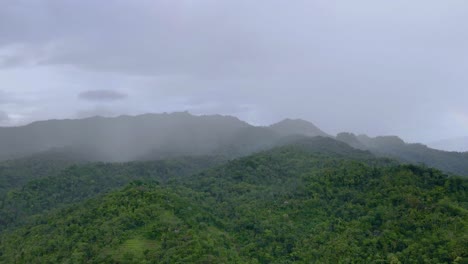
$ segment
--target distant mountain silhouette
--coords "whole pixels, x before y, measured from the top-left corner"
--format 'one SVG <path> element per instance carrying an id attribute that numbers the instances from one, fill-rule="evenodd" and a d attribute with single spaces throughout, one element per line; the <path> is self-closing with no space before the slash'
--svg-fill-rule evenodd
<path id="1" fill-rule="evenodd" d="M 32 156 L 36 159 L 52 160 L 95 161 L 107 161 L 116 162 L 139 160 L 153 160 L 186 156 L 200 156 L 213 155 L 229 158 L 244 156 L 259 151 L 269 149 L 276 146 L 300 142 L 303 138 L 318 137 L 333 138 L 311 123 L 300 119 L 286 119 L 270 126 L 253 126 L 232 116 L 211 115 L 201 116 L 190 115 L 187 111 L 168 114 L 147 114 L 136 116 L 122 116 L 114 118 L 95 117 L 75 120 L 53 120 L 36 122 L 22 127 L 8 127 L 0 128 L 0 160 L 13 159 Z M 468 153 L 449 152 L 433 149 L 421 144 L 408 144 L 396 136 L 385 136 L 372 138 L 365 135 L 355 135 L 351 133 L 339 133 L 336 139 L 347 144 L 355 149 L 369 151 L 376 155 L 391 158 L 410 163 L 422 163 L 449 172 L 468 176 Z M 333 145 L 335 141 L 321 141 L 320 147 L 326 142 Z"/>
<path id="2" fill-rule="evenodd" d="M 285 136 L 286 135 L 295 135 L 316 136 L 322 136 L 326 137 L 330 135 L 328 135 L 313 124 L 307 121 L 300 119 L 286 119 L 270 126 L 269 128 L 281 135 Z"/>
<path id="3" fill-rule="evenodd" d="M 234 117 L 217 115 L 197 116 L 192 115 L 187 112 L 179 112 L 168 114 L 147 114 L 136 116 L 122 116 L 114 118 L 95 117 L 75 120 L 53 120 L 36 122 L 26 126 L 0 128 L 0 160 L 13 159 L 40 153 L 47 157 L 58 157 L 62 154 L 79 160 L 100 161 L 121 161 L 157 159 L 177 156 L 200 155 L 216 155 L 238 156 L 247 154 L 274 146 L 279 139 L 285 136 L 296 134 L 313 136 L 327 135 L 312 124 L 302 120 L 286 120 L 270 127 L 256 127 Z"/>
<path id="4" fill-rule="evenodd" d="M 250 125 L 236 118 L 216 115 L 212 116 L 194 116 L 185 112 L 168 114 L 148 114 L 137 116 L 122 116 L 115 118 L 94 117 L 76 120 L 53 120 L 37 122 L 22 127 L 0 128 L 0 159 L 5 159 L 25 156 L 53 149 L 57 150 L 61 148 L 71 149 L 84 155 L 89 156 L 96 160 L 119 161 L 131 160 L 143 155 L 155 149 L 171 146 L 171 150 L 176 152 L 183 148 L 187 153 L 192 149 L 203 154 L 216 148 L 220 142 L 231 136 L 237 131 Z"/>
<path id="5" fill-rule="evenodd" d="M 383 136 L 372 138 L 365 135 L 359 135 L 357 136 L 351 133 L 339 133 L 336 138 L 356 148 L 368 150 L 377 155 L 394 158 L 404 162 L 413 163 L 422 163 L 428 166 L 436 168 L 448 172 L 468 176 L 468 153 L 449 152 L 433 149 L 421 144 L 408 144 L 398 137 L 394 136 Z"/>

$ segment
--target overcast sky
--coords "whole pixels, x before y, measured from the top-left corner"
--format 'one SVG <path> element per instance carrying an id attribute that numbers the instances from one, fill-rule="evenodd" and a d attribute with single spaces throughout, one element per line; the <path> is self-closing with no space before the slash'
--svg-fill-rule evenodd
<path id="1" fill-rule="evenodd" d="M 231 0 L 126 1 L 66 0 L 0 0 L 0 126 L 19 125 L 41 119 L 86 117 L 99 114 L 106 116 L 152 112 L 188 111 L 195 114 L 223 114 L 234 115 L 253 124 L 270 124 L 286 117 L 307 119 L 331 134 L 344 131 L 373 135 L 396 134 L 408 141 L 428 141 L 468 135 L 468 1 L 464 0 L 341 0 L 282 0 Z"/>

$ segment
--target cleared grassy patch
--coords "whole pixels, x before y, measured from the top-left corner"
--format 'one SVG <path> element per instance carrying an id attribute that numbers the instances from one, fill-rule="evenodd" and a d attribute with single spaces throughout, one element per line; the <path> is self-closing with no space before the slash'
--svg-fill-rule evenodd
<path id="1" fill-rule="evenodd" d="M 132 259 L 136 260 L 139 259 L 143 259 L 145 255 L 145 252 L 155 251 L 159 246 L 157 241 L 140 238 L 133 238 L 126 241 L 117 249 L 113 255 L 113 258 L 117 261 L 122 261 Z"/>

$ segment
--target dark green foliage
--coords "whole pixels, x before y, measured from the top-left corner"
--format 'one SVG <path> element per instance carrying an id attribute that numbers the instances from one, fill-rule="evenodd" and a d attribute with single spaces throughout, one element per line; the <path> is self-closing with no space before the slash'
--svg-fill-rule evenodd
<path id="1" fill-rule="evenodd" d="M 450 263 L 462 256 L 466 258 L 468 205 L 468 182 L 460 178 L 449 178 L 439 171 L 414 165 L 402 166 L 369 166 L 362 162 L 301 152 L 287 147 L 273 152 L 257 155 L 232 162 L 225 167 L 200 175 L 189 184 L 191 188 L 205 192 L 213 198 L 209 207 L 214 208 L 220 218 L 229 219 L 227 227 L 242 245 L 250 245 L 241 248 L 240 253 L 265 263 L 309 262 L 351 263 L 389 262 L 398 260 L 402 263 Z M 373 163 L 386 165 L 386 161 L 378 161 Z"/>
<path id="2" fill-rule="evenodd" d="M 151 180 L 159 179 L 159 183 L 134 182 L 123 189 L 59 210 L 45 211 L 20 227 L 7 229 L 0 237 L 0 262 L 9 263 L 271 263 L 462 263 L 468 259 L 468 180 L 449 176 L 437 170 L 417 165 L 399 165 L 390 160 L 373 158 L 368 152 L 356 150 L 330 140 L 318 140 L 279 148 L 232 161 L 225 165 L 206 170 L 189 177 L 178 177 L 165 181 L 156 176 L 142 177 L 136 166 L 131 172 L 134 179 Z M 98 175 L 114 166 L 116 171 L 122 171 L 121 165 L 99 164 L 91 166 L 76 166 L 73 170 L 86 172 L 79 175 Z"/>
<path id="3" fill-rule="evenodd" d="M 19 187 L 31 180 L 58 174 L 61 171 L 72 164 L 74 162 L 63 160 L 58 160 L 40 159 L 32 157 L 28 158 L 6 161 L 0 162 L 0 199 L 10 189 Z"/>
<path id="4" fill-rule="evenodd" d="M 73 165 L 52 176 L 32 180 L 20 188 L 9 190 L 2 199 L 0 205 L 0 230 L 11 224 L 18 224 L 28 217 L 46 210 L 58 208 L 73 203 L 79 202 L 124 186 L 134 180 L 158 181 L 162 183 L 192 174 L 201 170 L 223 162 L 221 158 L 211 157 L 200 157 L 194 158 L 188 157 L 169 160 L 141 162 L 119 163 L 91 163 L 83 165 Z"/>

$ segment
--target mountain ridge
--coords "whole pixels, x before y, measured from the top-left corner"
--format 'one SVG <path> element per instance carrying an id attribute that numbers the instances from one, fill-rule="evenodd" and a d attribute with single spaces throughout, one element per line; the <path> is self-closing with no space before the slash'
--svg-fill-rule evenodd
<path id="1" fill-rule="evenodd" d="M 381 136 L 372 138 L 365 135 L 355 135 L 352 133 L 339 133 L 336 138 L 337 140 L 342 141 L 356 148 L 367 150 L 378 156 L 382 156 L 396 159 L 403 162 L 417 164 L 421 163 L 447 172 L 464 176 L 468 176 L 468 153 L 449 152 L 435 149 L 433 149 L 423 144 L 417 143 L 407 143 L 397 136 Z"/>
<path id="2" fill-rule="evenodd" d="M 330 136 L 324 132 L 312 123 L 308 121 L 301 119 L 293 119 L 287 118 L 280 121 L 269 126 L 268 127 L 278 133 L 284 135 L 292 135 L 297 134 L 309 136 Z"/>
<path id="3" fill-rule="evenodd" d="M 124 115 L 112 118 L 96 117 L 74 120 L 73 119 L 40 121 L 21 127 L 0 128 L 0 160 L 20 158 L 33 155 L 54 158 L 69 157 L 78 161 L 90 161 L 121 162 L 143 160 L 154 160 L 187 156 L 219 155 L 228 158 L 235 158 L 271 148 L 302 137 L 324 137 L 335 138 L 357 149 L 369 151 L 378 156 L 393 158 L 410 163 L 422 163 L 451 173 L 468 176 L 468 153 L 447 152 L 433 149 L 421 144 L 408 144 L 396 136 L 379 136 L 374 138 L 364 135 L 355 135 L 351 133 L 341 133 L 334 137 L 326 133 L 312 123 L 301 119 L 285 119 L 269 126 L 254 126 L 233 116 L 213 115 L 193 115 L 187 112 L 177 112 L 173 113 L 149 114 L 134 116 Z"/>
<path id="4" fill-rule="evenodd" d="M 237 150 L 238 154 L 255 151 L 265 146 L 270 146 L 281 137 L 285 135 L 267 127 L 254 126 L 233 116 L 213 115 L 193 115 L 187 112 L 174 112 L 176 113 L 146 114 L 134 116 L 124 115 L 116 117 L 93 117 L 81 119 L 73 119 L 38 121 L 24 126 L 14 127 L 0 127 L 0 160 L 19 158 L 55 149 L 74 149 L 78 152 L 82 152 L 84 156 L 89 156 L 96 161 L 130 161 L 148 156 L 165 157 L 165 155 L 174 155 L 178 156 L 199 154 L 204 155 L 213 154 L 231 145 L 247 145 L 238 133 L 251 134 L 263 129 L 265 135 L 272 140 L 258 145 L 255 140 L 250 139 L 248 150 Z M 322 131 L 318 129 L 314 132 L 315 125 L 302 120 L 302 128 L 306 123 L 309 128 L 307 135 L 323 135 Z M 302 134 L 301 130 L 294 132 L 294 127 L 291 133 Z M 256 139 L 264 138 L 264 135 L 258 135 Z"/>

